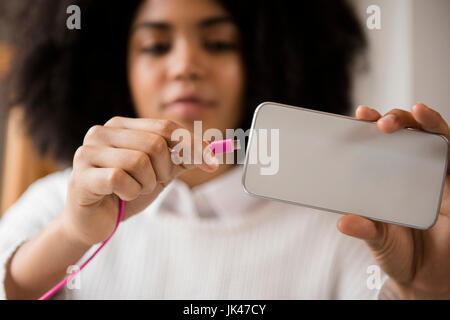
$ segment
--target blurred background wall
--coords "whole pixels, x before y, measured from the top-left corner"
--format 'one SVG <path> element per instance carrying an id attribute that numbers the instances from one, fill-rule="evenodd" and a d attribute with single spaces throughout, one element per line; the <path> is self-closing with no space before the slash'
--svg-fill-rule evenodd
<path id="1" fill-rule="evenodd" d="M 416 102 L 423 102 L 437 110 L 450 122 L 450 0 L 435 0 L 431 1 L 421 0 L 352 0 L 365 28 L 370 47 L 368 56 L 370 65 L 367 73 L 357 75 L 354 87 L 354 104 L 367 104 L 385 112 L 394 107 L 407 110 Z M 368 16 L 366 10 L 369 5 L 378 5 L 381 10 L 381 30 L 369 30 L 366 26 L 366 20 Z"/>
<path id="2" fill-rule="evenodd" d="M 12 25 L 12 21 L 15 16 L 26 4 L 26 0 L 1 0 L 0 3 L 0 93 L 2 89 L 2 79 L 9 66 L 11 58 L 11 48 L 9 44 L 14 34 L 14 31 Z M 4 114 L 2 105 L 0 105 L 0 170 L 2 166 L 4 158 L 4 153 L 3 155 L 5 137 L 6 115 Z M 0 181 L 2 180 L 2 169 L 0 171 Z M 0 194 L 2 190 L 2 183 L 0 182 Z"/>
<path id="3" fill-rule="evenodd" d="M 450 122 L 450 0 L 435 0 L 431 1 L 421 0 L 348 0 L 354 5 L 369 40 L 369 48 L 368 55 L 369 69 L 363 73 L 357 73 L 354 85 L 354 105 L 366 104 L 384 112 L 392 108 L 399 108 L 407 110 L 416 102 L 421 101 L 436 109 Z M 0 83 L 3 74 L 9 64 L 10 41 L 14 33 L 11 21 L 15 14 L 28 4 L 31 0 L 0 0 Z M 378 5 L 381 11 L 381 30 L 369 30 L 366 26 L 366 21 L 369 15 L 365 10 L 371 5 Z M 2 167 L 6 118 L 4 114 L 0 112 L 0 168 Z M 0 190 L 5 187 L 0 184 Z"/>

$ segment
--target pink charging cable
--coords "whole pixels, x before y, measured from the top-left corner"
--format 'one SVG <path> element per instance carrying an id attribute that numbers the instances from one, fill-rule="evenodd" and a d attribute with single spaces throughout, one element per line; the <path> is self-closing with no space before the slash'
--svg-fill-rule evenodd
<path id="1" fill-rule="evenodd" d="M 102 243 L 96 251 L 78 268 L 59 283 L 37 300 L 47 300 L 50 298 L 63 287 L 81 271 L 97 254 L 106 244 L 114 234 L 123 217 L 124 210 L 125 206 L 125 201 L 120 200 L 119 205 L 119 213 L 117 221 L 114 229 L 108 238 L 102 242 Z M 223 140 L 215 141 L 209 144 L 209 146 L 214 154 L 227 153 L 235 152 L 234 150 L 240 149 L 240 144 L 239 140 L 225 139 L 227 140 Z"/>
<path id="2" fill-rule="evenodd" d="M 50 290 L 41 297 L 40 296 L 39 300 L 46 300 L 50 298 L 51 297 L 79 273 L 95 256 L 104 246 L 109 240 L 115 232 L 119 224 L 122 219 L 124 211 L 125 201 L 121 200 L 120 201 L 119 215 L 114 229 L 110 236 L 105 240 L 103 242 L 99 248 L 78 268 Z"/>

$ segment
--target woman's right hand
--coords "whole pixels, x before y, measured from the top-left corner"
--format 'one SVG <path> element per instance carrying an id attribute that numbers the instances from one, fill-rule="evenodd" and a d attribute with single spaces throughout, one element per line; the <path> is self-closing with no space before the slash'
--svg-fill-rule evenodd
<path id="1" fill-rule="evenodd" d="M 127 201 L 122 221 L 146 208 L 158 195 L 168 183 L 185 170 L 196 167 L 208 172 L 215 171 L 218 166 L 206 142 L 202 141 L 202 150 L 196 150 L 202 154 L 201 164 L 194 164 L 193 158 L 195 150 L 191 152 L 192 158 L 190 164 L 184 163 L 177 165 L 172 160 L 169 148 L 181 142 L 170 140 L 173 131 L 182 127 L 171 120 L 141 119 L 114 117 L 103 126 L 94 126 L 87 132 L 82 146 L 76 151 L 73 162 L 73 169 L 69 181 L 66 206 L 61 215 L 62 228 L 70 238 L 87 246 L 91 246 L 104 240 L 111 234 L 117 222 L 119 206 L 119 198 Z M 190 146 L 195 146 L 192 139 L 195 135 L 191 134 Z M 209 153 L 213 158 L 208 158 Z"/>

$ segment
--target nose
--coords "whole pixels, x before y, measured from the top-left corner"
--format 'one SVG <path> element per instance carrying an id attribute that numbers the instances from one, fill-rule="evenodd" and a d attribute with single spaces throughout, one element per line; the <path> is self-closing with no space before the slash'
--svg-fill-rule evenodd
<path id="1" fill-rule="evenodd" d="M 180 39 L 175 45 L 168 63 L 168 72 L 170 79 L 184 81 L 200 80 L 205 74 L 205 69 L 203 65 L 204 60 L 202 56 L 201 48 L 195 43 L 186 39 Z"/>

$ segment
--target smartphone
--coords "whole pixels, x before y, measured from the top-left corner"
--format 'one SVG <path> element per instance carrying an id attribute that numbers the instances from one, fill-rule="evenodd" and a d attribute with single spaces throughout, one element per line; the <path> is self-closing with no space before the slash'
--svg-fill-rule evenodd
<path id="1" fill-rule="evenodd" d="M 440 209 L 448 162 L 448 141 L 444 136 L 411 129 L 404 129 L 388 134 L 379 130 L 375 122 L 364 121 L 350 117 L 270 102 L 266 102 L 259 105 L 254 113 L 245 156 L 242 182 L 244 190 L 250 195 L 342 214 L 353 214 L 376 220 L 417 229 L 429 229 L 435 224 Z"/>

